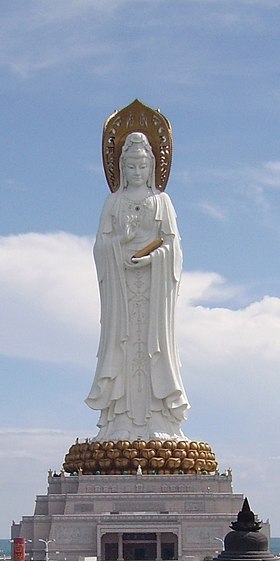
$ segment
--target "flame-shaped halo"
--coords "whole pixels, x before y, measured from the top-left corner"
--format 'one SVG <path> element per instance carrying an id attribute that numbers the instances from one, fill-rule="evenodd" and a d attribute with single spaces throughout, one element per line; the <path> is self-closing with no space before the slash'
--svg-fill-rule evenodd
<path id="1" fill-rule="evenodd" d="M 172 158 L 172 132 L 171 125 L 166 117 L 161 114 L 159 110 L 155 110 L 141 103 L 139 100 L 135 99 L 131 104 L 119 111 L 115 111 L 105 122 L 103 130 L 102 146 L 103 164 L 106 177 L 110 189 L 113 193 L 118 190 L 120 183 L 120 176 L 119 163 L 122 147 L 128 134 L 135 132 L 142 132 L 147 136 L 156 160 L 155 181 L 157 189 L 161 191 L 165 189 L 168 179 L 170 171 Z"/>

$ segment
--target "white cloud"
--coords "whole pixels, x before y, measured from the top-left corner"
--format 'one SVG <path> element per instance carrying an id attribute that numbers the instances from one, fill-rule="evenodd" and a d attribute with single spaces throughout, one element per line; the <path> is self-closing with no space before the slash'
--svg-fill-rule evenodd
<path id="1" fill-rule="evenodd" d="M 46 464 L 47 458 L 51 462 L 50 466 L 61 467 L 63 459 L 61 449 L 66 452 L 68 447 L 73 443 L 75 436 L 73 432 L 68 432 L 57 429 L 44 429 L 36 428 L 32 429 L 12 428 L 7 428 L 0 429 L 0 458 L 2 462 L 11 460 L 34 461 Z"/>
<path id="2" fill-rule="evenodd" d="M 264 518 L 272 512 L 277 521 L 273 484 L 277 488 L 277 466 L 279 461 L 276 447 L 279 416 L 278 398 L 280 354 L 279 342 L 280 324 L 280 298 L 267 296 L 242 308 L 230 309 L 226 303 L 235 299 L 235 308 L 241 288 L 231 285 L 217 273 L 192 272 L 183 274 L 177 312 L 177 331 L 184 381 L 192 406 L 189 418 L 183 430 L 191 437 L 208 440 L 217 454 L 221 469 L 231 466 L 234 471 L 234 489 L 254 497 L 254 508 Z M 92 348 L 97 348 L 99 329 L 98 293 L 92 258 L 92 240 L 61 232 L 49 234 L 28 234 L 0 239 L 0 305 L 1 353 L 10 356 L 61 362 L 65 361 L 90 366 L 94 363 Z M 1 461 L 4 465 L 3 502 L 8 505 L 2 525 L 7 524 L 7 517 L 19 519 L 22 515 L 33 513 L 35 493 L 45 493 L 47 468 L 59 469 L 66 451 L 77 436 L 82 438 L 96 432 L 92 423 L 86 435 L 59 430 L 59 418 L 57 430 L 39 429 L 29 430 L 1 429 L 0 434 Z M 264 491 L 265 499 L 258 492 L 258 484 L 251 474 L 256 470 Z M 67 415 L 73 413 L 65 411 L 64 420 L 67 424 Z"/>
<path id="3" fill-rule="evenodd" d="M 265 442 L 263 442 L 263 449 L 255 447 L 243 448 L 241 440 L 245 440 L 244 435 L 240 435 L 240 442 L 234 445 L 229 441 L 225 441 L 223 445 L 217 451 L 219 460 L 224 467 L 233 467 L 233 488 L 235 492 L 241 493 L 248 498 L 251 507 L 261 520 L 265 521 L 269 519 L 276 522 L 272 526 L 272 536 L 279 536 L 279 527 L 277 523 L 279 508 L 280 493 L 279 484 L 279 473 L 280 463 L 279 459 L 274 461 L 269 458 L 265 450 Z"/>
<path id="4" fill-rule="evenodd" d="M 279 203 L 277 197 L 280 186 L 280 162 L 276 160 L 268 160 L 248 166 L 237 163 L 233 168 L 211 168 L 205 167 L 201 164 L 197 167 L 190 168 L 181 174 L 181 180 L 188 185 L 188 189 L 193 189 L 197 192 L 203 192 L 207 185 L 207 198 L 192 203 L 192 207 L 202 213 L 207 215 L 221 223 L 234 219 L 238 220 L 240 211 L 247 214 L 248 218 L 253 221 L 257 219 L 262 225 L 279 235 L 280 233 L 278 214 Z M 223 202 L 223 208 L 219 207 L 221 198 Z"/>
<path id="5" fill-rule="evenodd" d="M 100 32 L 104 31 L 104 22 L 107 18 L 107 26 L 110 19 L 126 0 L 117 0 L 112 3 L 99 0 L 63 0 L 51 6 L 44 0 L 39 3 L 28 2 L 22 7 L 7 9 L 6 14 L 2 14 L 2 32 L 0 42 L 1 49 L 0 60 L 0 66 L 7 68 L 23 79 L 27 79 L 38 71 L 71 65 L 91 57 L 91 70 L 95 65 L 100 73 L 100 58 L 104 56 L 104 64 L 111 57 L 112 49 L 112 44 L 101 36 Z M 89 19 L 91 28 L 91 33 L 89 33 Z"/>
<path id="6" fill-rule="evenodd" d="M 226 214 L 222 209 L 215 205 L 205 200 L 197 203 L 197 206 L 199 210 L 203 213 L 220 222 L 225 222 L 226 218 Z"/>
<path id="7" fill-rule="evenodd" d="M 1 329 L 0 352 L 5 355 L 53 361 L 68 361 L 80 364 L 91 364 L 93 340 L 97 343 L 99 328 L 99 296 L 92 254 L 92 240 L 61 232 L 49 234 L 29 234 L 0 238 L 0 260 L 1 312 L 0 323 Z M 185 341 L 184 347 L 192 349 L 193 360 L 200 362 L 202 360 L 221 363 L 228 355 L 243 357 L 254 354 L 265 359 L 280 360 L 280 350 L 277 340 L 277 334 L 280 330 L 280 298 L 267 296 L 240 309 L 231 309 L 224 304 L 235 300 L 235 307 L 243 288 L 231 285 L 222 276 L 212 272 L 191 272 L 183 274 L 178 309 L 178 322 L 180 339 Z M 194 355 L 193 348 L 198 348 L 198 356 Z"/>
<path id="8" fill-rule="evenodd" d="M 261 183 L 266 187 L 280 188 L 280 161 L 268 161 L 263 164 L 263 173 L 260 174 L 259 181 Z"/>
<path id="9" fill-rule="evenodd" d="M 141 18 L 142 2 L 137 2 L 132 16 L 128 0 L 117 0 L 105 2 L 101 0 L 62 0 L 50 6 L 49 2 L 43 0 L 38 3 L 27 1 L 24 6 L 10 7 L 2 15 L 2 42 L 0 39 L 0 64 L 23 79 L 28 79 L 39 71 L 59 68 L 65 71 L 74 64 L 88 61 L 85 72 L 101 74 L 105 72 L 115 83 L 118 77 L 120 62 L 127 64 L 127 50 L 123 42 L 124 36 L 130 43 L 130 52 L 142 50 L 149 55 L 145 60 L 145 69 L 149 63 L 153 65 L 153 73 L 158 68 L 158 80 L 164 70 L 166 82 L 166 59 L 163 67 L 159 56 L 155 67 L 151 53 L 157 51 L 160 38 L 156 38 L 158 31 L 158 16 L 161 6 L 161 2 L 146 2 L 147 18 Z M 182 18 L 168 9 L 161 10 L 161 28 L 169 39 L 172 61 L 169 72 L 169 82 L 192 84 L 218 75 L 239 74 L 248 74 L 248 64 L 241 61 L 233 68 L 232 60 L 230 65 L 217 60 L 202 41 L 198 48 L 193 46 L 190 56 L 182 44 L 182 49 L 177 49 L 175 58 L 172 51 L 174 29 L 178 29 L 177 37 L 181 37 L 181 27 L 195 32 L 197 28 L 204 34 L 214 34 L 219 30 L 229 29 L 234 34 L 244 31 L 266 32 L 266 22 L 262 16 L 264 7 L 275 7 L 273 2 L 254 4 L 248 0 L 244 2 L 227 2 L 227 6 L 222 2 L 197 0 L 188 3 L 181 2 L 179 8 Z M 263 69 L 256 65 L 255 72 L 263 74 Z M 125 35 L 119 33 L 125 20 Z M 189 70 L 182 74 L 182 64 Z M 253 71 L 254 61 L 250 62 L 250 72 Z M 247 9 L 252 3 L 252 10 Z"/>
<path id="10" fill-rule="evenodd" d="M 191 272 L 183 272 L 180 290 L 180 298 L 178 308 L 181 309 L 184 304 L 187 308 L 188 306 L 204 302 L 219 302 L 219 303 L 230 300 L 239 295 L 240 289 L 236 286 L 231 285 L 219 274 L 212 272 L 193 271 Z"/>
<path id="11" fill-rule="evenodd" d="M 46 234 L 30 234 L 0 238 L 0 271 L 1 305 L 0 329 L 2 334 L 0 342 L 0 352 L 5 355 L 51 361 L 70 361 L 81 364 L 89 364 L 92 359 L 92 337 L 97 336 L 99 313 L 99 305 L 92 254 L 92 240 L 64 233 Z"/>
<path id="12" fill-rule="evenodd" d="M 202 163 L 198 168 L 189 168 L 181 174 L 188 183 L 199 183 L 204 182 L 207 178 L 207 183 L 212 186 L 222 184 L 223 186 L 234 185 L 238 188 L 242 186 L 242 188 L 255 184 L 262 188 L 273 186 L 280 187 L 280 162 L 277 160 L 258 162 L 255 166 L 245 166 L 238 162 L 235 167 L 219 168 L 204 168 Z"/>
<path id="13" fill-rule="evenodd" d="M 187 299 L 178 306 L 178 323 L 181 340 L 187 339 L 189 348 L 192 349 L 192 360 L 197 363 L 210 364 L 220 363 L 229 360 L 249 360 L 262 360 L 280 361 L 279 335 L 280 331 L 280 298 L 266 296 L 259 302 L 254 302 L 243 309 L 233 310 L 223 307 L 188 306 Z M 184 287 L 184 291 L 188 290 L 187 283 Z M 193 351 L 194 345 L 197 351 L 194 355 Z M 211 295 L 211 284 L 209 290 Z"/>
<path id="14" fill-rule="evenodd" d="M 9 524 L 11 520 L 19 521 L 23 515 L 32 515 L 34 511 L 36 494 L 46 494 L 47 486 L 48 468 L 56 469 L 59 473 L 64 457 L 70 446 L 74 441 L 77 435 L 73 433 L 59 430 L 37 429 L 26 430 L 5 428 L 0 430 L 0 460 L 3 467 L 1 476 L 2 480 L 0 495 L 0 503 L 6 507 L 1 509 L 0 518 L 0 525 L 3 538 L 7 538 L 9 534 Z"/>
<path id="15" fill-rule="evenodd" d="M 61 363 L 67 362 L 91 369 L 94 365 L 99 335 L 99 297 L 92 256 L 92 240 L 64 233 L 49 234 L 28 234 L 0 239 L 0 329 L 2 334 L 0 340 L 0 352 L 4 356 Z M 246 397 L 253 391 L 255 398 L 250 406 L 255 415 L 264 395 L 267 403 L 275 403 L 280 361 L 279 335 L 280 331 L 280 299 L 268 296 L 242 307 L 237 305 L 243 288 L 229 283 L 217 273 L 203 272 L 183 273 L 177 310 L 177 336 L 183 366 L 182 371 L 185 385 L 192 401 L 201 390 L 202 383 L 209 399 L 214 401 L 217 386 L 226 400 L 229 395 L 237 404 L 246 406 Z M 264 374 L 269 383 L 264 386 Z M 229 303 L 234 303 L 234 309 L 229 308 Z M 240 386 L 244 391 L 240 397 Z M 272 414 L 277 410 L 271 407 Z"/>

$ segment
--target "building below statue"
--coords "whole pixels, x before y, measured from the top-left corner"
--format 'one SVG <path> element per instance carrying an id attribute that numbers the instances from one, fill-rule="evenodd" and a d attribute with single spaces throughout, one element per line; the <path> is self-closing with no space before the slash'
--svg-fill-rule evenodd
<path id="1" fill-rule="evenodd" d="M 243 502 L 243 495 L 233 493 L 231 473 L 210 475 L 191 474 L 187 475 L 143 475 L 140 468 L 134 475 L 78 475 L 50 474 L 48 480 L 48 491 L 46 496 L 37 496 L 34 516 L 24 516 L 21 522 L 12 526 L 12 538 L 23 537 L 27 540 L 26 547 L 29 558 L 39 561 L 45 559 L 74 561 L 88 557 L 96 557 L 98 561 L 159 560 L 170 559 L 202 561 L 208 555 L 214 557 L 221 548 L 222 538 L 228 532 L 228 528 L 233 518 L 240 509 Z"/>

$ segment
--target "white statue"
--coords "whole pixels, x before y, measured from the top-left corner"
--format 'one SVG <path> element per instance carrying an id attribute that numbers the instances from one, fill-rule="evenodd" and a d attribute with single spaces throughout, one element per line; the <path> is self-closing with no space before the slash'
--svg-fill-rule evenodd
<path id="1" fill-rule="evenodd" d="M 98 425 L 100 430 L 95 440 L 102 441 L 108 440 L 165 439 L 179 440 L 186 439 L 180 427 L 189 406 L 180 375 L 180 364 L 174 334 L 174 312 L 182 266 L 182 254 L 174 209 L 168 195 L 155 188 L 155 159 L 150 145 L 144 133 L 133 132 L 126 137 L 120 159 L 120 188 L 107 198 L 101 217 L 94 250 L 101 300 L 101 333 L 96 372 L 92 387 L 86 402 L 88 406 L 101 411 Z M 144 255 L 137 258 L 137 252 L 146 248 L 139 253 Z M 149 244 L 156 249 L 147 248 Z"/>

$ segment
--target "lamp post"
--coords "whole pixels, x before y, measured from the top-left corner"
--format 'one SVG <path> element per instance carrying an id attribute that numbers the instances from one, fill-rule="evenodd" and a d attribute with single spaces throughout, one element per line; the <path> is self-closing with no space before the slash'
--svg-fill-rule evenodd
<path id="1" fill-rule="evenodd" d="M 222 549 L 224 552 L 224 540 L 223 539 L 218 537 L 214 537 L 214 539 L 221 542 L 222 544 Z"/>
<path id="2" fill-rule="evenodd" d="M 55 542 L 55 539 L 53 539 L 47 540 L 39 538 L 38 541 L 43 542 L 45 545 L 45 561 L 49 561 L 49 543 L 54 542 Z"/>

